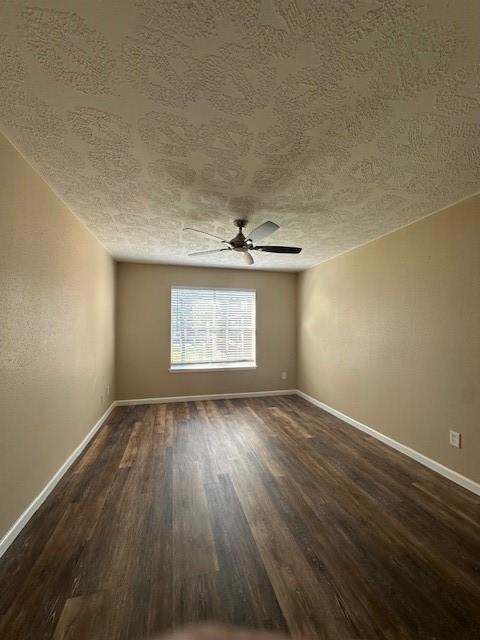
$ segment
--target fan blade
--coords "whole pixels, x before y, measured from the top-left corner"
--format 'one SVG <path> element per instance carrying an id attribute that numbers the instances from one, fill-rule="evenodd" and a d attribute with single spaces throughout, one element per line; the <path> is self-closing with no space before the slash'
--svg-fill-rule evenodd
<path id="1" fill-rule="evenodd" d="M 252 249 L 267 252 L 275 253 L 294 254 L 299 254 L 302 250 L 302 248 L 295 247 L 279 246 L 256 246 Z"/>
<path id="2" fill-rule="evenodd" d="M 250 240 L 253 244 L 267 237 L 279 229 L 279 225 L 276 224 L 270 221 L 267 221 L 256 228 L 250 233 L 246 240 Z"/>
<path id="3" fill-rule="evenodd" d="M 196 229 L 194 228 L 186 227 L 182 230 L 184 231 L 188 230 L 192 231 L 206 235 L 210 236 L 222 241 L 222 242 L 226 242 L 229 243 L 227 241 L 211 233 Z"/>
<path id="4" fill-rule="evenodd" d="M 188 254 L 188 256 L 192 256 L 210 254 L 231 250 L 228 248 L 222 248 L 220 249 L 207 250 L 195 252 Z"/>
<path id="5" fill-rule="evenodd" d="M 254 264 L 254 260 L 252 255 L 247 251 L 243 252 L 242 251 L 242 256 L 245 263 L 249 265 L 253 265 Z"/>

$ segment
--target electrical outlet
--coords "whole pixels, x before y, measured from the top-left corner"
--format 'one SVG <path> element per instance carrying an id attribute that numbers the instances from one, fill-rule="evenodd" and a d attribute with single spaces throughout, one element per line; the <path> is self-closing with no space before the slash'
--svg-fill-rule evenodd
<path id="1" fill-rule="evenodd" d="M 459 448 L 461 447 L 461 434 L 455 431 L 451 430 L 450 429 L 449 436 L 449 444 L 454 447 Z"/>
<path id="2" fill-rule="evenodd" d="M 281 374 L 281 378 L 282 380 L 286 380 L 287 378 L 287 372 L 285 371 L 284 370 Z"/>

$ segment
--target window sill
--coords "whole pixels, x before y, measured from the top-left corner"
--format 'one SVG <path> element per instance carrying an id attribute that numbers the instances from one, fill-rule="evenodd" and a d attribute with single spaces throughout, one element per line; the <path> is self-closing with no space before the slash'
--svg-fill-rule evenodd
<path id="1" fill-rule="evenodd" d="M 172 365 L 169 369 L 169 373 L 183 373 L 223 371 L 230 371 L 249 370 L 256 369 L 257 365 L 254 363 L 223 363 L 221 364 L 201 364 L 197 365 L 193 364 L 185 365 Z"/>

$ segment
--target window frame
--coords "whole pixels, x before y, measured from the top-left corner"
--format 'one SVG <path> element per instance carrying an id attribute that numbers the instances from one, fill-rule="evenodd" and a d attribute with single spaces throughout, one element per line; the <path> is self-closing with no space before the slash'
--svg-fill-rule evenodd
<path id="1" fill-rule="evenodd" d="M 168 371 L 171 373 L 184 373 L 230 371 L 250 371 L 258 368 L 257 352 L 257 290 L 254 288 L 232 287 L 202 286 L 174 285 L 170 285 L 170 305 L 169 318 L 170 326 L 169 367 Z M 172 317 L 172 293 L 174 289 L 199 290 L 224 291 L 234 291 L 249 292 L 254 294 L 254 309 L 253 315 L 255 327 L 254 334 L 254 361 L 240 361 L 229 363 L 206 363 L 176 364 L 172 363 L 173 326 Z"/>

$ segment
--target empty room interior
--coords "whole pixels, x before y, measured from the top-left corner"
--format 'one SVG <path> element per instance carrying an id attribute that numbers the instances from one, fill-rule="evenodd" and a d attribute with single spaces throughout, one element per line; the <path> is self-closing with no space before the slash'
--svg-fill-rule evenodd
<path id="1" fill-rule="evenodd" d="M 1 640 L 148 640 L 173 634 L 183 640 L 480 640 L 480 4 L 475 0 L 102 0 L 5 0 L 0 3 L 0 632 Z"/>

